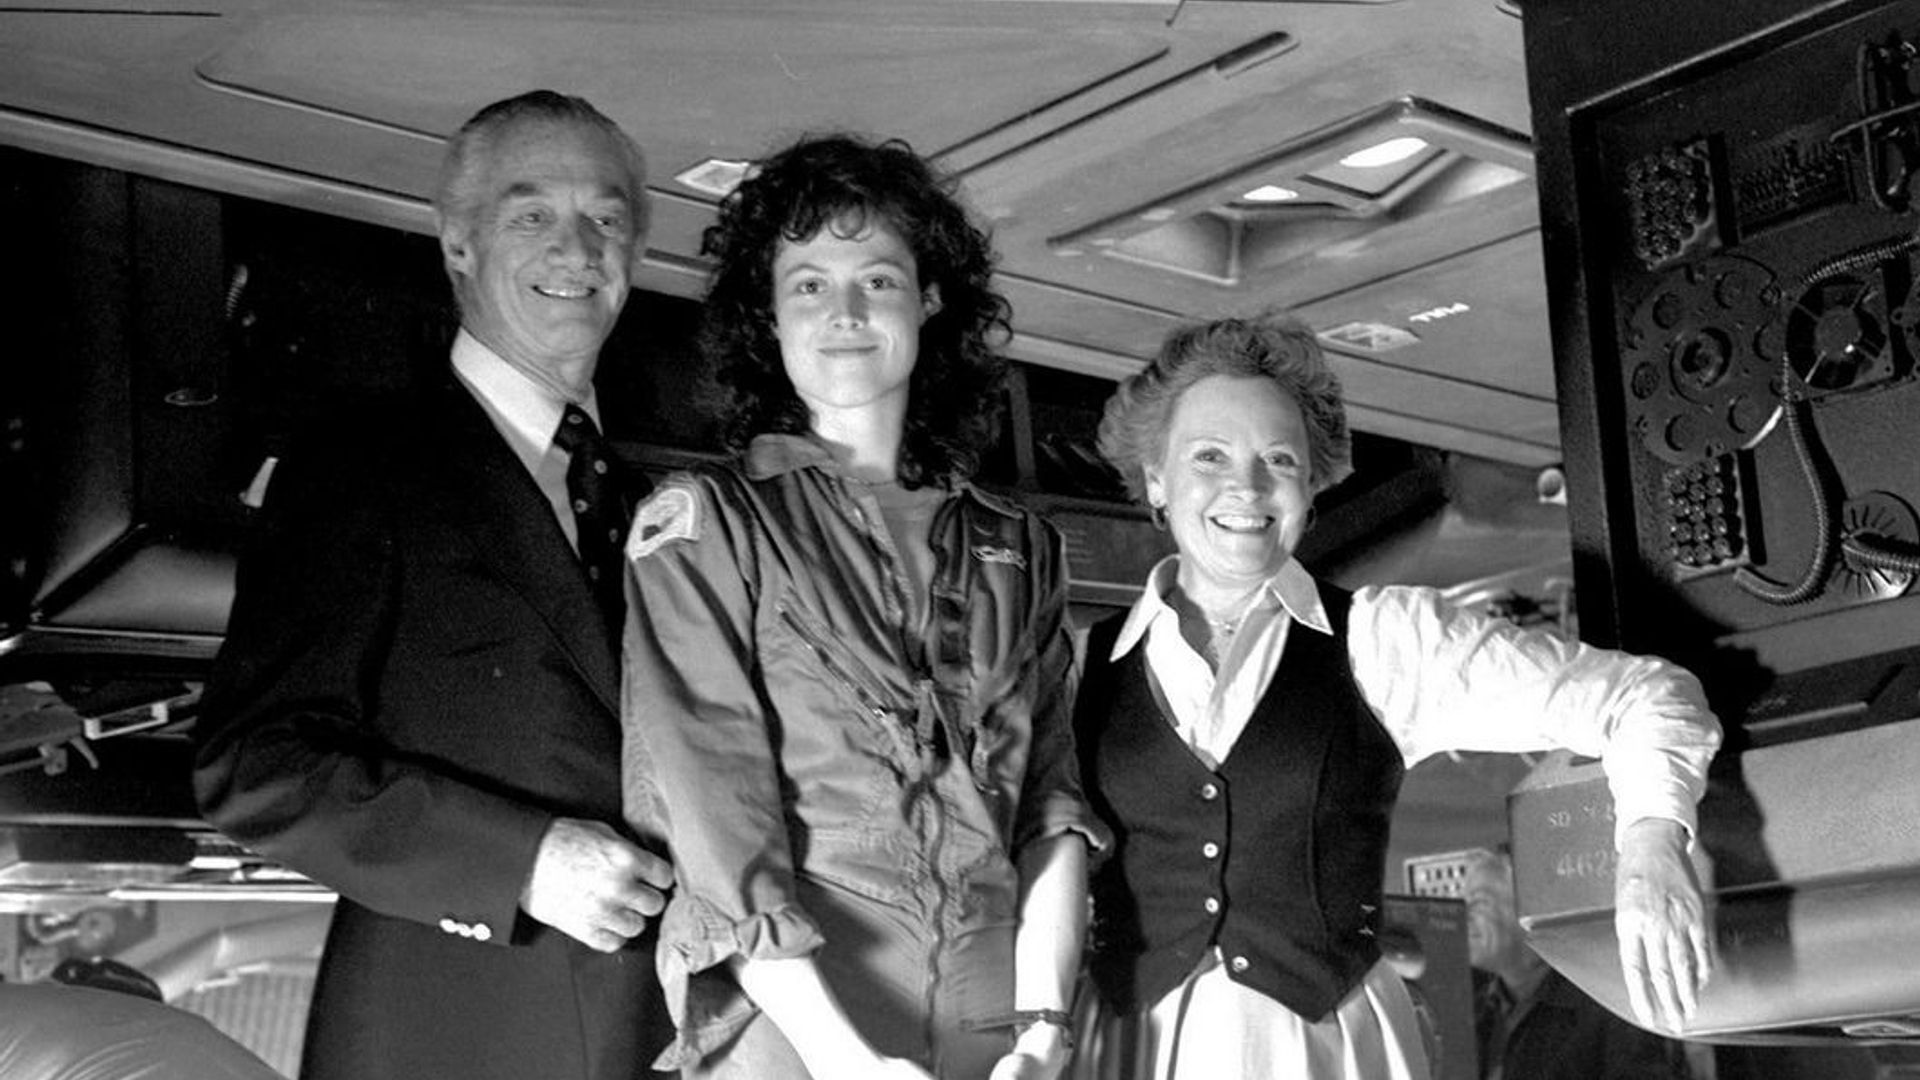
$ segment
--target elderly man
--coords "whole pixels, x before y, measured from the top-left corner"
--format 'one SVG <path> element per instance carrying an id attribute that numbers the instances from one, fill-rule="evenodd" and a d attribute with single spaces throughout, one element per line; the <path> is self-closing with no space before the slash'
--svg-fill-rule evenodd
<path id="1" fill-rule="evenodd" d="M 437 201 L 442 253 L 462 313 L 447 378 L 397 406 L 341 419 L 280 463 L 254 549 L 243 559 L 227 642 L 205 696 L 194 785 L 205 816 L 236 840 L 339 890 L 305 1045 L 303 1077 L 594 1080 L 642 1076 L 667 1035 L 652 964 L 652 922 L 673 879 L 669 864 L 622 832 L 617 661 L 621 608 L 618 539 L 626 521 L 601 444 L 592 375 L 645 247 L 644 159 L 632 141 L 586 101 L 541 90 L 485 107 L 450 140 Z"/>
<path id="2" fill-rule="evenodd" d="M 1512 861 L 1504 851 L 1478 850 L 1469 861 L 1464 883 L 1467 904 L 1469 960 L 1475 970 L 1477 1039 L 1483 1080 L 1688 1080 L 1691 1074 L 1683 1045 L 1618 1018 L 1548 966 L 1528 947 L 1517 913 Z"/>

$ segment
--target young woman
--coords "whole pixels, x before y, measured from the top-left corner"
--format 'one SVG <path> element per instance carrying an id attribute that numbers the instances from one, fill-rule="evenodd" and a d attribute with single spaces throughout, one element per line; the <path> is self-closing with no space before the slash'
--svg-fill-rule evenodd
<path id="1" fill-rule="evenodd" d="M 639 828 L 665 831 L 679 885 L 663 922 L 660 966 L 680 1038 L 663 1064 L 693 1077 L 1054 1077 L 1068 1060 L 1065 1019 L 1084 926 L 1087 842 L 1096 832 L 1080 797 L 1070 731 L 1071 660 L 1062 541 L 1037 517 L 966 482 L 980 453 L 1001 365 L 990 344 L 1006 327 L 1006 304 L 990 287 L 988 242 L 924 162 L 903 145 L 837 137 L 804 141 L 774 156 L 724 204 L 706 246 L 719 262 L 707 303 L 705 340 L 732 391 L 728 421 L 740 460 L 668 481 L 637 514 L 627 548 L 634 586 L 626 645 L 625 764 L 629 816 Z"/>

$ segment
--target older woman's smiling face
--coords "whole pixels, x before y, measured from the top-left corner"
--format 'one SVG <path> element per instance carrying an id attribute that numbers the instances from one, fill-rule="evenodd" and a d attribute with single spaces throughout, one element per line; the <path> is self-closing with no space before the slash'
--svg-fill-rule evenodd
<path id="1" fill-rule="evenodd" d="M 1202 608 L 1233 603 L 1284 566 L 1306 526 L 1312 499 L 1308 431 L 1299 406 L 1269 379 L 1220 375 L 1207 377 L 1186 390 L 1173 408 L 1162 459 L 1144 469 L 1149 502 L 1164 508 L 1181 556 L 1180 585 Z"/>

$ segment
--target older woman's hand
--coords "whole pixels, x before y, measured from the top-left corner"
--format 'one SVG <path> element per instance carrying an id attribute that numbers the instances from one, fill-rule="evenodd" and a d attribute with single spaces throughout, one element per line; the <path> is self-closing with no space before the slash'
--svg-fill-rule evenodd
<path id="1" fill-rule="evenodd" d="M 1631 1006 L 1643 1025 L 1678 1031 L 1697 1006 L 1699 992 L 1711 974 L 1711 956 L 1701 891 L 1686 851 L 1689 836 L 1679 822 L 1649 817 L 1631 824 L 1624 835 L 1616 871 L 1616 927 L 1622 970 Z"/>

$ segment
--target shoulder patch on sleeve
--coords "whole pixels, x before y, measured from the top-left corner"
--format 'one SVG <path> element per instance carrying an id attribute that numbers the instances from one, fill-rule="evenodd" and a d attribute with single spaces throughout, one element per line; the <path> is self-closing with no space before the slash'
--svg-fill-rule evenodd
<path id="1" fill-rule="evenodd" d="M 637 511 L 627 540 L 626 555 L 630 561 L 646 557 L 666 544 L 676 540 L 699 540 L 699 504 L 694 492 L 684 484 L 670 483 L 655 492 Z"/>

